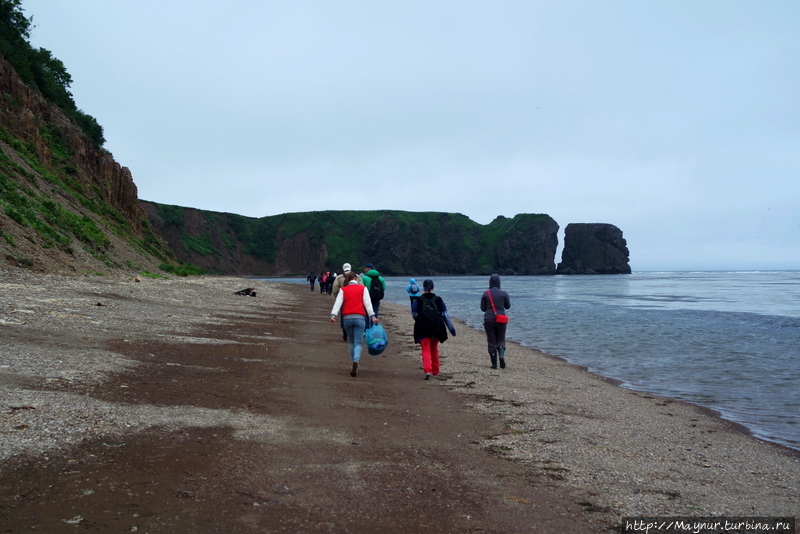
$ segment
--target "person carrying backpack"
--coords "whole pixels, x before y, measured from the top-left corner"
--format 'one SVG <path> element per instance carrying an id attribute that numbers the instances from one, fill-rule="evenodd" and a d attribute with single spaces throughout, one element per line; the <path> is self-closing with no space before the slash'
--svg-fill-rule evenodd
<path id="1" fill-rule="evenodd" d="M 446 306 L 442 298 L 433 293 L 434 285 L 433 280 L 427 279 L 423 282 L 423 293 L 417 298 L 412 301 L 411 309 L 414 320 L 414 340 L 421 348 L 424 379 L 428 380 L 433 376 L 438 376 L 440 368 L 438 345 L 448 339 L 447 330 L 456 337 L 456 331 L 449 317 Z"/>
<path id="2" fill-rule="evenodd" d="M 407 286 L 406 290 L 409 295 L 411 304 L 413 304 L 414 300 L 419 297 L 421 293 L 421 289 L 414 278 L 411 278 Z"/>
<path id="3" fill-rule="evenodd" d="M 314 289 L 315 282 L 317 278 L 314 272 L 312 271 L 307 277 L 307 281 L 311 282 L 310 283 L 310 289 L 313 293 Z"/>
<path id="4" fill-rule="evenodd" d="M 378 316 L 379 312 L 380 302 L 384 297 L 386 286 L 385 281 L 378 271 L 375 269 L 373 264 L 367 263 L 362 278 L 363 285 L 367 288 L 375 315 Z"/>

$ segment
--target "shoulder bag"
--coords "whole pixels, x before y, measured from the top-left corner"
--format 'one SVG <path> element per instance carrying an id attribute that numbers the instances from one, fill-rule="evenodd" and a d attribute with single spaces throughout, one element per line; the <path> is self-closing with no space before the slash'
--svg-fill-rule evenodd
<path id="1" fill-rule="evenodd" d="M 500 315 L 498 314 L 492 297 L 491 290 L 488 290 L 487 292 L 493 312 L 495 313 L 495 322 L 499 324 L 508 324 L 508 315 Z"/>

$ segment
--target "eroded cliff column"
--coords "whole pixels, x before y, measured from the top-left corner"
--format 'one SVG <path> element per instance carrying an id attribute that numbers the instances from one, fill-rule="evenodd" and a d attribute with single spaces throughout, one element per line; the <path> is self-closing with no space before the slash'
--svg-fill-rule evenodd
<path id="1" fill-rule="evenodd" d="M 562 260 L 558 265 L 556 274 L 631 274 L 629 263 L 629 251 L 621 230 L 612 224 L 598 223 L 569 223 L 565 229 L 565 244 L 562 256 Z"/>

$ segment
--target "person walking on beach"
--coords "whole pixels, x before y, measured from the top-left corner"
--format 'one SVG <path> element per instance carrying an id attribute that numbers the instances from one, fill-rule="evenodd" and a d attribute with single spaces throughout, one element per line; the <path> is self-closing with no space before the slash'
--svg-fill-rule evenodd
<path id="1" fill-rule="evenodd" d="M 332 292 L 334 299 L 337 298 L 341 289 L 346 283 L 346 276 L 352 269 L 350 263 L 343 263 L 343 273 L 337 276 L 333 283 Z M 340 320 L 340 324 L 343 334 L 343 340 L 347 342 L 347 332 L 344 327 L 343 316 Z M 356 274 L 356 279 L 359 284 L 363 285 L 360 275 Z"/>
<path id="2" fill-rule="evenodd" d="M 506 329 L 508 320 L 504 310 L 511 308 L 510 299 L 508 293 L 500 289 L 501 283 L 499 274 L 491 274 L 489 284 L 489 290 L 483 293 L 480 303 L 480 308 L 484 313 L 484 326 L 487 337 L 488 349 L 492 369 L 496 369 L 499 361 L 500 368 L 506 368 L 505 355 L 506 346 L 505 339 Z"/>
<path id="3" fill-rule="evenodd" d="M 421 289 L 414 278 L 411 278 L 408 285 L 406 289 L 410 299 L 411 304 L 413 305 L 414 300 L 421 295 Z"/>
<path id="4" fill-rule="evenodd" d="M 366 264 L 362 278 L 363 283 L 369 294 L 373 308 L 377 317 L 379 312 L 380 302 L 384 297 L 386 286 L 385 280 L 375 268 L 373 264 L 369 263 Z"/>
<path id="5" fill-rule="evenodd" d="M 456 337 L 456 331 L 448 315 L 446 305 L 442 298 L 433 293 L 434 283 L 430 278 L 423 281 L 423 293 L 411 303 L 412 316 L 414 320 L 414 341 L 420 345 L 424 375 L 424 379 L 428 380 L 433 376 L 438 376 L 440 370 L 439 351 L 439 343 L 443 343 L 448 338 L 447 331 Z"/>
<path id="6" fill-rule="evenodd" d="M 351 377 L 357 377 L 362 349 L 362 344 L 366 325 L 369 318 L 376 325 L 379 321 L 375 314 L 366 288 L 358 283 L 356 273 L 349 271 L 345 277 L 346 285 L 342 287 L 335 300 L 331 313 L 331 322 L 335 324 L 337 315 L 341 312 L 345 329 L 348 337 L 351 362 Z"/>
<path id="7" fill-rule="evenodd" d="M 323 295 L 325 294 L 325 285 L 326 287 L 325 280 L 325 273 L 321 272 L 318 279 L 319 280 L 320 294 Z"/>
<path id="8" fill-rule="evenodd" d="M 326 294 L 331 296 L 332 292 L 332 288 L 334 280 L 337 275 L 336 275 L 335 271 L 333 272 L 327 272 L 326 275 L 327 276 L 326 281 Z"/>
<path id="9" fill-rule="evenodd" d="M 317 277 L 316 276 L 313 271 L 308 275 L 307 279 L 310 283 L 310 289 L 313 293 L 314 289 L 315 283 Z"/>

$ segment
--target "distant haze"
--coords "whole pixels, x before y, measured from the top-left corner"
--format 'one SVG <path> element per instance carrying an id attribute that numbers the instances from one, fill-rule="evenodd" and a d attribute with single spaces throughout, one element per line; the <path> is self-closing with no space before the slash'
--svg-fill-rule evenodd
<path id="1" fill-rule="evenodd" d="M 800 65 L 800 2 L 792 1 L 447 1 L 194 1 L 22 0 L 26 16 L 34 16 L 31 44 L 51 50 L 72 75 L 74 101 L 103 125 L 108 148 L 119 163 L 130 168 L 142 199 L 256 217 L 289 212 L 341 209 L 385 209 L 460 212 L 485 225 L 499 214 L 548 213 L 564 228 L 570 222 L 607 222 L 621 227 L 628 242 L 633 270 L 800 269 L 800 114 L 798 108 Z"/>

